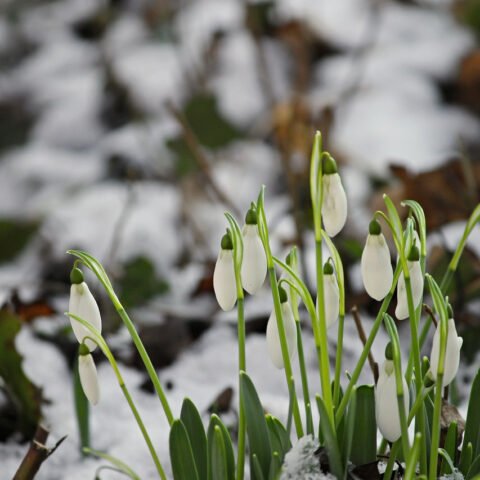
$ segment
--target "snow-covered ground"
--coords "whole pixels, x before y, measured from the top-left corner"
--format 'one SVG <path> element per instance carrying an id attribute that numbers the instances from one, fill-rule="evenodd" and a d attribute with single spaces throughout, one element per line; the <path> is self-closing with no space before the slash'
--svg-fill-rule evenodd
<path id="1" fill-rule="evenodd" d="M 272 233 L 273 250 L 283 253 L 283 240 L 291 238 L 294 229 L 286 194 L 278 183 L 281 165 L 278 152 L 255 131 L 269 131 L 268 103 L 264 94 L 255 43 L 245 27 L 244 1 L 238 0 L 197 0 L 184 3 L 172 16 L 167 40 L 147 27 L 141 15 L 143 2 L 131 0 L 98 41 L 88 41 L 72 34 L 72 26 L 99 8 L 95 0 L 56 0 L 21 9 L 14 26 L 0 21 L 0 49 L 7 49 L 14 32 L 35 45 L 32 53 L 0 73 L 0 99 L 21 98 L 36 119 L 26 143 L 4 152 L 0 160 L 0 216 L 41 221 L 39 234 L 15 261 L 0 266 L 0 298 L 14 288 L 29 296 L 41 271 L 42 253 L 48 245 L 49 261 L 62 260 L 66 249 L 79 246 L 106 261 L 122 262 L 144 254 L 174 288 L 151 304 L 158 308 L 215 310 L 214 298 L 191 300 L 191 294 L 206 271 L 205 262 L 214 260 L 225 225 L 224 206 L 214 202 L 203 189 L 189 185 L 173 186 L 169 179 L 176 161 L 165 143 L 180 132 L 164 105 L 167 98 L 175 103 L 184 101 L 216 31 L 225 31 L 207 86 L 217 99 L 220 113 L 237 128 L 254 132 L 250 137 L 235 141 L 216 152 L 212 175 L 240 211 L 245 211 L 263 183 L 267 186 L 267 215 L 277 220 Z M 369 0 L 318 1 L 279 0 L 272 11 L 277 22 L 298 19 L 338 51 L 314 65 L 314 74 L 305 96 L 314 113 L 329 105 L 335 113 L 330 140 L 332 149 L 346 161 L 341 170 L 351 206 L 349 230 L 364 235 L 369 217 L 366 201 L 370 192 L 369 175 L 388 178 L 388 163 L 398 161 L 419 172 L 438 165 L 459 148 L 460 138 L 467 142 L 479 137 L 479 120 L 461 108 L 442 104 L 437 82 L 448 80 L 474 44 L 473 36 L 454 21 L 446 6 L 412 6 L 388 1 L 375 8 Z M 52 345 L 33 338 L 36 326 L 24 328 L 18 338 L 18 349 L 24 354 L 26 372 L 43 390 L 50 402 L 44 406 L 45 421 L 52 427 L 52 440 L 68 434 L 68 439 L 40 470 L 39 480 L 90 479 L 101 462 L 80 457 L 68 368 L 65 359 Z M 213 326 L 171 366 L 158 372 L 162 380 L 175 384 L 168 396 L 176 414 L 184 396 L 190 396 L 203 412 L 221 390 L 236 383 L 236 344 L 232 316 L 217 314 Z M 122 458 L 145 479 L 155 478 L 154 466 L 108 364 L 99 365 L 102 390 L 100 405 L 92 410 L 92 446 Z M 268 362 L 263 334 L 251 334 L 247 340 L 248 369 L 267 409 L 284 420 L 288 406 L 284 375 Z M 168 429 L 157 399 L 139 388 L 144 378 L 138 371 L 124 367 L 123 372 L 163 461 L 168 468 Z M 106 64 L 129 90 L 132 101 L 145 115 L 113 129 L 99 121 L 105 94 Z M 292 85 L 288 53 L 271 39 L 264 46 L 276 101 L 288 98 Z M 0 446 L 0 479 L 11 479 L 25 448 L 12 441 Z M 130 182 L 110 176 L 108 158 L 123 154 L 129 166 L 145 174 L 143 178 Z M 361 346 L 350 317 L 346 319 L 345 369 L 353 370 Z M 272 305 L 267 291 L 246 303 L 247 315 L 268 315 Z M 319 389 L 311 334 L 307 328 L 304 339 L 312 391 Z M 179 268 L 178 261 L 185 249 L 191 251 L 192 266 Z M 387 338 L 381 333 L 372 350 L 380 359 Z M 121 238 L 112 261 L 109 254 L 121 221 Z M 306 258 L 312 259 L 314 245 L 308 238 Z M 358 267 L 351 272 L 353 284 L 358 285 Z M 63 316 L 51 320 L 56 326 L 66 324 Z M 57 299 L 62 309 L 66 304 L 66 292 Z M 184 220 L 187 210 L 197 232 Z M 459 236 L 455 224 L 446 237 Z M 117 478 L 116 474 L 104 472 L 102 478 Z M 366 368 L 362 380 L 372 381 Z M 204 245 L 196 244 L 200 232 Z"/>

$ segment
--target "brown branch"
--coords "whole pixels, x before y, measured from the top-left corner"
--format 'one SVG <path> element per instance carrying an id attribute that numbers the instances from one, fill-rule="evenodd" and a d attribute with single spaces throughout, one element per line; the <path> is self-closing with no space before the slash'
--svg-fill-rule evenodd
<path id="1" fill-rule="evenodd" d="M 216 197 L 220 201 L 232 211 L 237 217 L 242 217 L 241 213 L 232 201 L 218 185 L 212 174 L 210 163 L 203 151 L 196 136 L 184 115 L 171 101 L 166 101 L 166 108 L 177 121 L 182 130 L 182 135 L 193 157 L 205 178 L 208 185 Z"/>
<path id="2" fill-rule="evenodd" d="M 18 469 L 13 478 L 13 480 L 32 480 L 35 476 L 43 463 L 60 445 L 65 440 L 66 436 L 60 439 L 53 448 L 48 448 L 45 444 L 49 435 L 49 431 L 43 425 L 39 424 L 29 448 Z"/>
<path id="3" fill-rule="evenodd" d="M 355 304 L 351 310 L 356 327 L 360 338 L 364 346 L 366 345 L 367 339 L 361 320 L 358 310 L 357 306 Z M 379 376 L 378 365 L 375 360 L 371 351 L 371 349 L 368 354 L 368 358 L 369 364 L 373 374 L 375 383 L 376 384 Z"/>
<path id="4" fill-rule="evenodd" d="M 425 311 L 430 317 L 435 327 L 436 329 L 438 325 L 438 323 L 434 313 L 430 306 L 426 304 L 423 304 L 423 307 Z"/>

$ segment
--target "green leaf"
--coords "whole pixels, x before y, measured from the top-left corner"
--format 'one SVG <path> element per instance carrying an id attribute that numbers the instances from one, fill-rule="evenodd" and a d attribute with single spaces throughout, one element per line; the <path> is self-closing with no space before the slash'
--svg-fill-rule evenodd
<path id="1" fill-rule="evenodd" d="M 449 426 L 447 432 L 445 443 L 445 452 L 446 452 L 454 465 L 455 461 L 457 450 L 457 422 L 452 422 Z M 454 470 L 450 467 L 449 469 L 449 462 L 445 460 L 442 463 L 440 471 L 441 475 L 446 474 L 453 473 Z"/>
<path id="2" fill-rule="evenodd" d="M 480 475 L 480 455 L 475 458 L 475 459 L 471 464 L 471 465 L 466 476 L 465 480 L 471 480 L 475 478 L 479 475 Z"/>
<path id="3" fill-rule="evenodd" d="M 331 472 L 339 479 L 344 478 L 344 469 L 340 452 L 335 433 L 334 428 L 330 421 L 323 399 L 317 394 L 316 399 L 318 408 L 321 419 L 320 426 L 323 439 L 328 455 Z"/>
<path id="4" fill-rule="evenodd" d="M 169 437 L 170 455 L 171 462 L 174 480 L 200 480 L 196 466 L 191 444 L 188 435 L 187 431 L 182 421 L 178 419 L 172 423 Z"/>
<path id="5" fill-rule="evenodd" d="M 228 464 L 224 441 L 222 431 L 218 425 L 214 427 L 213 434 L 213 441 L 211 445 L 211 480 L 221 480 L 234 479 L 228 476 Z"/>
<path id="6" fill-rule="evenodd" d="M 420 252 L 423 257 L 427 256 L 426 255 L 426 221 L 425 214 L 423 209 L 419 203 L 413 200 L 406 200 L 402 202 L 402 206 L 408 206 L 412 211 L 414 215 L 418 225 L 419 236 L 421 244 L 420 248 Z"/>
<path id="7" fill-rule="evenodd" d="M 189 398 L 185 398 L 182 405 L 180 417 L 181 420 L 186 429 L 191 445 L 195 462 L 200 478 L 207 478 L 207 439 L 201 417 L 195 405 Z"/>
<path id="8" fill-rule="evenodd" d="M 480 401 L 480 369 L 479 369 L 473 381 L 470 393 L 465 428 L 463 445 L 472 444 L 472 457 L 475 458 L 480 454 L 480 408 L 479 409 Z M 464 457 L 465 455 L 463 449 L 462 450 L 460 464 L 464 464 Z M 464 470 L 461 471 L 465 474 Z"/>
<path id="9" fill-rule="evenodd" d="M 89 403 L 84 393 L 80 380 L 78 369 L 78 357 L 74 364 L 73 375 L 74 401 L 80 440 L 80 448 L 82 452 L 85 452 L 85 448 L 90 446 L 89 412 Z"/>
<path id="10" fill-rule="evenodd" d="M 108 461 L 120 471 L 126 475 L 133 480 L 140 480 L 140 478 L 126 463 L 119 459 L 113 456 L 100 451 L 89 448 L 84 448 L 83 451 L 87 454 L 101 458 Z"/>
<path id="11" fill-rule="evenodd" d="M 258 480 L 265 480 L 266 476 L 265 478 L 263 471 L 258 458 L 256 454 L 252 454 L 251 459 L 252 457 L 251 468 L 251 472 L 252 478 L 254 478 Z"/>
<path id="12" fill-rule="evenodd" d="M 278 479 L 280 475 L 283 462 L 282 458 L 281 460 L 281 455 L 276 451 L 274 451 L 272 455 L 272 456 L 269 475 L 269 480 L 274 480 Z"/>
<path id="13" fill-rule="evenodd" d="M 286 453 L 291 449 L 292 445 L 288 434 L 285 428 L 278 419 L 270 415 L 266 415 L 266 419 L 272 451 L 275 451 L 279 453 L 281 462 L 283 462 L 283 459 Z"/>
<path id="14" fill-rule="evenodd" d="M 235 475 L 235 462 L 234 451 L 230 435 L 227 429 L 219 417 L 214 414 L 211 417 L 208 429 L 207 438 L 209 456 L 208 460 L 210 465 L 209 468 L 209 478 L 211 478 L 212 470 L 212 451 L 216 427 L 220 428 L 222 435 L 224 444 L 224 448 L 227 461 L 227 479 L 233 479 Z"/>
<path id="15" fill-rule="evenodd" d="M 389 218 L 391 222 L 394 232 L 393 232 L 396 238 L 398 243 L 397 248 L 401 244 L 403 236 L 403 230 L 401 221 L 397 210 L 390 198 L 385 194 L 383 196 L 384 202 L 386 206 Z"/>
<path id="16" fill-rule="evenodd" d="M 251 380 L 245 372 L 240 372 L 240 384 L 241 400 L 245 408 L 245 412 L 247 431 L 250 452 L 252 460 L 253 472 L 252 480 L 260 480 L 257 471 L 258 469 L 255 464 L 257 461 L 263 478 L 268 478 L 269 471 L 272 452 L 267 424 L 262 406 L 254 386 Z"/>
<path id="17" fill-rule="evenodd" d="M 375 410 L 375 398 L 373 385 L 363 385 L 357 387 L 356 398 L 356 411 L 354 428 L 353 433 L 353 443 L 354 447 L 350 455 L 351 462 L 357 466 L 367 464 L 376 461 L 377 439 L 377 433 Z"/>
<path id="18" fill-rule="evenodd" d="M 2 218 L 4 219 L 0 219 L 0 264 L 11 260 L 22 251 L 31 239 L 38 229 L 40 223 L 36 222 L 27 222 L 14 219 Z"/>
<path id="19" fill-rule="evenodd" d="M 165 293 L 169 288 L 169 284 L 164 280 L 157 277 L 154 266 L 151 260 L 143 256 L 139 256 L 130 260 L 125 264 L 122 275 L 119 280 L 119 294 L 120 300 L 125 308 L 133 307 L 144 304 L 156 296 Z"/>
<path id="20" fill-rule="evenodd" d="M 454 462 L 451 456 L 445 449 L 439 448 L 438 451 L 439 455 L 443 458 L 442 462 L 442 466 L 440 475 L 448 474 L 450 473 L 454 473 L 456 469 L 455 470 Z M 441 472 L 446 471 L 443 473 Z"/>
<path id="21" fill-rule="evenodd" d="M 31 382 L 24 372 L 22 365 L 23 357 L 17 352 L 16 348 L 15 339 L 21 328 L 22 322 L 17 316 L 3 308 L 0 312 L 0 377 L 5 385 L 5 389 L 7 396 L 15 411 L 17 424 L 12 427 L 12 430 L 21 432 L 25 439 L 32 437 L 36 429 L 40 416 L 40 406 L 42 399 L 42 394 L 40 389 Z"/>
<path id="22" fill-rule="evenodd" d="M 467 475 L 471 465 L 473 456 L 473 449 L 472 444 L 470 441 L 465 448 L 465 439 L 463 444 L 459 466 L 460 471 L 465 475 Z"/>
<path id="23" fill-rule="evenodd" d="M 352 449 L 353 437 L 355 425 L 355 418 L 357 415 L 357 390 L 354 386 L 351 396 L 346 417 L 345 428 L 343 434 L 342 450 L 344 466 L 344 479 L 346 480 L 348 472 L 348 465 L 350 456 Z M 358 448 L 356 444 L 355 449 Z"/>

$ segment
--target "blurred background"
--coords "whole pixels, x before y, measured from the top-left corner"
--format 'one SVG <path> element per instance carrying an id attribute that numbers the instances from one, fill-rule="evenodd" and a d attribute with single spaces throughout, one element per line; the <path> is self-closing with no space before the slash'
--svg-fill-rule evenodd
<path id="1" fill-rule="evenodd" d="M 430 232 L 428 269 L 439 278 L 471 212 L 480 199 L 480 0 L 288 0 L 268 1 L 214 0 L 3 0 L 0 6 L 0 352 L 0 479 L 11 479 L 40 418 L 52 429 L 52 442 L 68 434 L 68 438 L 42 468 L 39 479 L 93 479 L 99 462 L 81 457 L 73 399 L 72 370 L 78 347 L 63 312 L 67 310 L 72 258 L 65 253 L 70 247 L 86 250 L 103 262 L 125 307 L 131 312 L 177 414 L 184 395 L 190 396 L 203 412 L 218 410 L 236 424 L 236 360 L 235 313 L 220 313 L 212 292 L 212 272 L 226 224 L 223 211 L 231 211 L 240 222 L 263 184 L 267 186 L 266 203 L 274 252 L 282 257 L 294 243 L 301 248 L 304 277 L 311 282 L 314 259 L 308 188 L 309 158 L 314 131 L 322 130 L 324 146 L 336 157 L 349 200 L 347 228 L 334 240 L 344 259 L 347 276 L 347 310 L 357 304 L 367 331 L 379 305 L 367 298 L 360 281 L 359 261 L 372 212 L 381 207 L 383 191 L 397 201 L 411 197 L 425 208 Z M 144 478 L 155 478 L 153 466 L 108 364 L 96 353 L 103 398 L 91 414 L 91 446 L 121 457 Z M 159 405 L 126 332 L 97 281 L 86 275 L 102 311 L 105 335 L 118 359 L 163 459 L 168 460 L 168 430 Z M 462 406 L 464 389 L 479 362 L 480 318 L 480 234 L 475 231 L 450 293 L 460 335 L 464 337 L 463 366 L 453 398 Z M 263 335 L 272 306 L 268 288 L 246 302 L 248 366 L 266 408 L 284 419 L 289 405 L 283 374 L 268 363 Z M 353 368 L 362 346 L 350 315 L 346 319 L 345 369 Z M 312 336 L 306 325 L 305 340 L 313 390 L 318 388 Z M 380 361 L 387 335 L 381 332 L 373 351 Z M 363 381 L 372 382 L 371 373 L 365 368 Z M 101 478 L 117 478 L 119 474 L 104 472 Z M 408 338 L 408 326 L 402 324 L 400 332 Z"/>

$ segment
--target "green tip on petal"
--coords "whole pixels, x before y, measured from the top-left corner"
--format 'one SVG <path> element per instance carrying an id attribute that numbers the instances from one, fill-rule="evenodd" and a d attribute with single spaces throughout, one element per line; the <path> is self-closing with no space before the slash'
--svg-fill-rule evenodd
<path id="1" fill-rule="evenodd" d="M 392 342 L 389 342 L 386 347 L 385 350 L 385 358 L 388 360 L 393 360 L 393 349 Z"/>
<path id="2" fill-rule="evenodd" d="M 280 286 L 278 286 L 279 294 L 280 298 L 280 302 L 283 303 L 287 302 L 288 301 L 288 297 L 286 292 L 284 288 Z"/>
<path id="3" fill-rule="evenodd" d="M 222 237 L 221 242 L 221 249 L 224 250 L 233 250 L 233 245 L 231 237 L 229 233 L 228 232 Z"/>
<path id="4" fill-rule="evenodd" d="M 327 175 L 334 174 L 338 172 L 337 164 L 330 154 L 326 154 L 325 157 L 324 165 L 323 169 L 323 173 Z"/>
<path id="5" fill-rule="evenodd" d="M 81 343 L 79 347 L 79 348 L 78 352 L 79 356 L 84 356 L 90 354 L 90 350 L 89 349 L 86 345 L 85 343 Z"/>
<path id="6" fill-rule="evenodd" d="M 379 235 L 382 233 L 382 229 L 380 223 L 376 220 L 374 219 L 370 222 L 369 227 L 369 234 L 372 235 Z"/>
<path id="7" fill-rule="evenodd" d="M 324 275 L 332 275 L 334 271 L 333 267 L 330 262 L 326 262 L 324 265 L 323 270 Z"/>
<path id="8" fill-rule="evenodd" d="M 257 223 L 257 215 L 256 210 L 253 205 L 247 212 L 245 219 L 245 223 L 248 225 L 256 225 Z"/>
<path id="9" fill-rule="evenodd" d="M 411 262 L 415 261 L 419 261 L 420 257 L 420 253 L 418 247 L 415 245 L 413 245 L 408 256 L 408 261 L 412 261 Z"/>
<path id="10" fill-rule="evenodd" d="M 84 279 L 84 277 L 83 273 L 79 268 L 75 267 L 71 269 L 70 276 L 70 280 L 72 284 L 79 284 L 83 283 Z"/>

